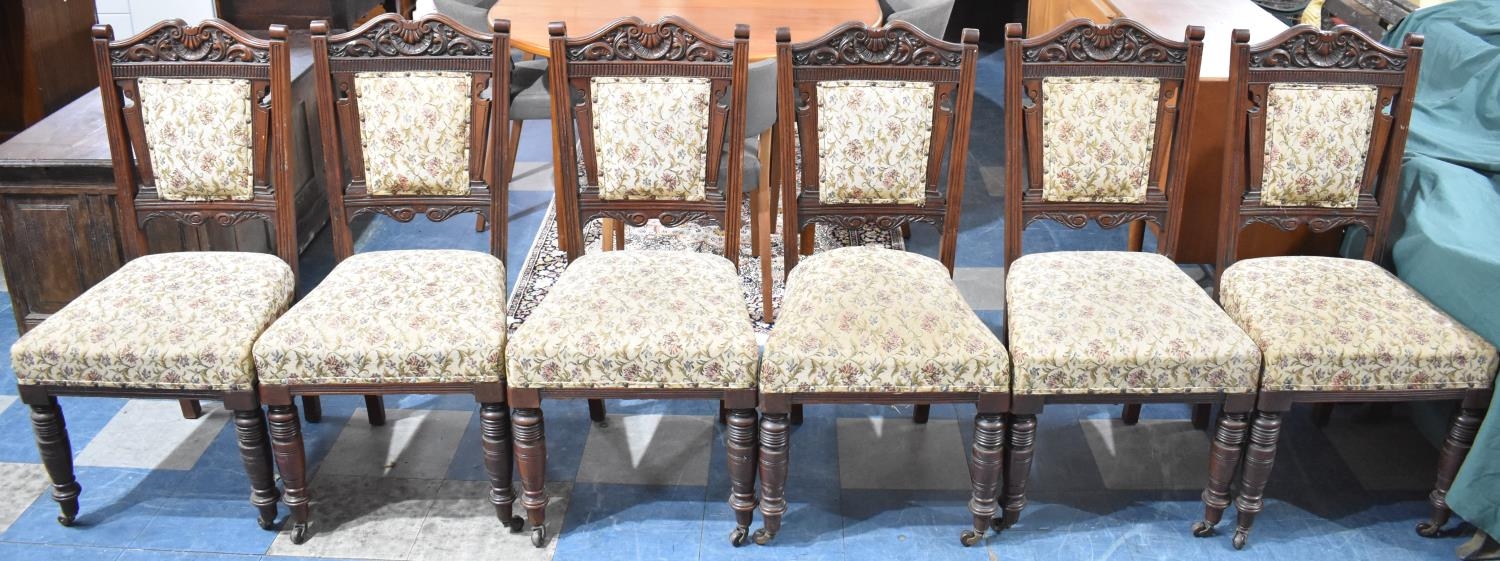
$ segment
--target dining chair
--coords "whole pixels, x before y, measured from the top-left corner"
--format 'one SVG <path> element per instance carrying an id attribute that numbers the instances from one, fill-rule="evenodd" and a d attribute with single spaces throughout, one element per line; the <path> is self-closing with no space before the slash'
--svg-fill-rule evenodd
<path id="1" fill-rule="evenodd" d="M 312 21 L 311 34 L 336 266 L 326 278 L 262 335 L 253 350 L 261 378 L 260 397 L 268 405 L 271 438 L 293 522 L 292 541 L 301 544 L 308 536 L 311 519 L 309 483 L 303 440 L 292 399 L 296 395 L 358 394 L 378 396 L 386 394 L 472 394 L 478 402 L 485 468 L 491 483 L 490 499 L 502 524 L 520 532 L 522 521 L 511 514 L 514 499 L 502 359 L 506 336 L 506 189 L 509 173 L 494 155 L 507 147 L 506 104 L 491 95 L 509 88 L 508 22 L 500 20 L 486 34 L 471 30 L 440 14 L 409 20 L 385 13 L 346 33 L 330 35 L 327 21 Z M 438 222 L 466 212 L 488 217 L 492 220 L 488 251 L 434 250 L 373 251 L 355 254 L 351 222 L 366 215 L 382 215 L 404 223 L 419 217 Z"/>
<path id="2" fill-rule="evenodd" d="M 737 26 L 733 41 L 713 37 L 682 18 L 670 16 L 649 23 L 635 17 L 622 18 L 586 35 L 570 37 L 561 21 L 550 25 L 550 74 L 557 166 L 554 172 L 560 239 L 569 264 L 547 296 L 511 337 L 506 355 L 516 454 L 533 545 L 541 548 L 546 543 L 545 440 L 541 398 L 720 399 L 728 409 L 726 443 L 731 491 L 729 501 L 738 521 L 730 541 L 743 543 L 754 510 L 755 399 L 758 347 L 743 297 L 737 270 L 742 204 L 742 163 L 745 122 L 748 26 Z M 584 254 L 583 225 L 606 216 L 637 227 L 655 218 L 666 228 L 697 221 L 715 222 L 724 229 L 723 255 L 661 250 L 627 250 Z"/>
<path id="3" fill-rule="evenodd" d="M 1300 25 L 1253 46 L 1247 30 L 1234 30 L 1229 83 L 1234 101 L 1221 205 L 1218 261 L 1220 302 L 1231 317 L 1249 334 L 1264 355 L 1255 415 L 1235 506 L 1238 514 L 1233 546 L 1241 549 L 1263 504 L 1264 491 L 1274 461 L 1283 415 L 1293 403 L 1462 400 L 1442 446 L 1429 518 L 1416 526 L 1419 535 L 1438 536 L 1451 515 L 1444 498 L 1485 414 L 1497 365 L 1496 349 L 1379 265 L 1384 260 L 1422 52 L 1422 36 L 1407 34 L 1400 49 L 1387 48 L 1354 28 L 1341 25 L 1327 31 Z M 1250 224 L 1265 224 L 1289 232 L 1303 227 L 1313 232 L 1363 230 L 1365 240 L 1359 258 L 1284 256 L 1236 260 L 1239 233 Z M 1227 504 L 1217 499 L 1207 502 L 1209 520 L 1195 527 L 1195 535 L 1207 535 Z"/>
<path id="4" fill-rule="evenodd" d="M 1032 39 L 1025 39 L 1020 24 L 1008 24 L 1005 50 L 1006 258 L 1007 331 L 1013 359 L 1011 439 L 1007 459 L 1003 528 L 1015 524 L 1026 504 L 1026 486 L 1034 452 L 1037 417 L 1046 403 L 1222 403 L 1210 454 L 1211 475 L 1203 498 L 1212 505 L 1224 503 L 1243 448 L 1244 426 L 1254 403 L 1260 356 L 1255 344 L 1172 259 L 1182 219 L 1185 159 L 1202 55 L 1203 28 L 1189 25 L 1181 42 L 1159 36 L 1135 21 L 1120 18 L 1100 25 L 1077 18 Z M 1037 220 L 1049 220 L 1077 230 L 1092 221 L 1107 229 L 1143 220 L 1156 224 L 1163 233 L 1156 253 L 1121 251 L 1055 251 L 1022 256 L 1023 229 Z"/>
<path id="5" fill-rule="evenodd" d="M 968 306 L 951 278 L 955 256 L 973 99 L 978 31 L 966 28 L 961 43 L 947 43 L 903 21 L 876 28 L 851 21 L 813 40 L 793 44 L 787 28 L 777 30 L 778 106 L 777 137 L 799 141 L 778 144 L 779 177 L 786 178 L 783 200 L 785 248 L 798 248 L 801 232 L 808 225 L 893 228 L 911 222 L 931 224 L 941 232 L 939 259 L 876 246 L 843 246 L 802 259 L 797 250 L 784 253 L 788 278 L 782 310 L 765 346 L 761 369 L 760 506 L 764 526 L 753 535 L 758 544 L 770 543 L 781 529 L 789 460 L 789 417 L 794 403 L 976 403 L 975 434 L 970 466 L 974 527 L 960 536 L 964 546 L 979 542 L 995 514 L 1008 402 L 1008 357 L 1003 345 Z"/>
<path id="6" fill-rule="evenodd" d="M 127 39 L 115 41 L 110 25 L 94 25 L 92 40 L 115 182 L 123 246 L 129 262 L 18 339 L 10 351 L 20 399 L 29 407 L 40 455 L 51 482 L 51 496 L 60 506 L 59 524 L 70 527 L 78 517 L 80 486 L 73 472 L 73 454 L 58 396 L 99 396 L 183 400 L 216 399 L 233 412 L 235 430 L 261 528 L 273 528 L 280 494 L 274 481 L 265 419 L 256 392 L 257 377 L 249 354 L 253 341 L 289 305 L 294 295 L 297 251 L 291 159 L 291 79 L 286 27 L 271 25 L 268 39 L 257 39 L 226 22 L 210 18 L 195 26 L 174 19 L 160 22 Z M 144 226 L 155 220 L 230 226 L 249 221 L 265 222 L 273 233 L 276 255 L 240 252 L 182 252 L 148 255 Z"/>

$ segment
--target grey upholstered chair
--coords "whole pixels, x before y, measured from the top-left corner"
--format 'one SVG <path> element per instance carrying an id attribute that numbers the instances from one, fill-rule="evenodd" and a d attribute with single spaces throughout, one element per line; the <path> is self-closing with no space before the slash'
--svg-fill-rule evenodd
<path id="1" fill-rule="evenodd" d="M 942 38 L 945 34 L 954 5 L 954 0 L 880 0 L 880 5 L 886 22 L 897 21 L 906 21 L 929 35 Z M 463 0 L 448 0 L 452 1 L 465 1 Z"/>

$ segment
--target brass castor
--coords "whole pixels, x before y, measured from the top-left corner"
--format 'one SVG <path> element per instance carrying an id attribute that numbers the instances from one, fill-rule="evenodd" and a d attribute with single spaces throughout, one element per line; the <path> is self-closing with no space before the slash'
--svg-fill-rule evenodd
<path id="1" fill-rule="evenodd" d="M 524 520 L 518 516 L 511 516 L 510 518 L 501 520 L 502 524 L 512 533 L 520 533 L 524 528 Z"/>
<path id="2" fill-rule="evenodd" d="M 75 518 L 70 515 L 63 514 L 56 517 L 56 521 L 61 525 L 65 527 L 70 527 L 74 524 Z"/>
<path id="3" fill-rule="evenodd" d="M 543 524 L 542 526 L 533 526 L 531 534 L 531 543 L 536 548 L 541 548 L 545 546 L 548 537 L 546 528 Z"/>
<path id="4" fill-rule="evenodd" d="M 735 547 L 742 546 L 747 540 L 749 533 L 748 527 L 738 527 L 730 533 L 730 543 Z"/>
<path id="5" fill-rule="evenodd" d="M 1442 527 L 1434 524 L 1430 521 L 1424 521 L 1417 524 L 1415 529 L 1417 534 L 1423 537 L 1432 538 L 1438 537 L 1442 535 Z"/>
<path id="6" fill-rule="evenodd" d="M 769 532 L 765 528 L 760 528 L 751 536 L 757 545 L 765 545 L 773 540 L 776 534 Z"/>
<path id="7" fill-rule="evenodd" d="M 1241 550 L 1245 547 L 1248 536 L 1248 530 L 1243 528 L 1237 528 L 1232 540 L 1233 547 L 1237 550 Z"/>
<path id="8" fill-rule="evenodd" d="M 1192 535 L 1199 538 L 1212 536 L 1216 533 L 1215 529 L 1215 525 L 1205 521 L 1199 521 L 1192 526 Z"/>
<path id="9" fill-rule="evenodd" d="M 972 546 L 982 540 L 983 536 L 984 535 L 971 529 L 962 531 L 960 539 L 962 544 L 966 547 Z"/>
<path id="10" fill-rule="evenodd" d="M 299 545 L 306 542 L 308 535 L 308 523 L 298 523 L 294 525 L 291 539 L 292 539 L 293 544 Z"/>

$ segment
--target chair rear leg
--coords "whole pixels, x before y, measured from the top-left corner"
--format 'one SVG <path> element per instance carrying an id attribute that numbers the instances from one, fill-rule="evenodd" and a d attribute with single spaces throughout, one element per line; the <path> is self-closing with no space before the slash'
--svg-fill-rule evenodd
<path id="1" fill-rule="evenodd" d="M 364 399 L 369 426 L 382 426 L 386 424 L 387 418 L 382 395 L 365 395 Z"/>

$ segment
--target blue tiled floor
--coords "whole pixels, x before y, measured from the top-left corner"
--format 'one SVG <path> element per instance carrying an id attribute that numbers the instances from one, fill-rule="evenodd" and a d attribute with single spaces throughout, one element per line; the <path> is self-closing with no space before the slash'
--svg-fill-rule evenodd
<path id="1" fill-rule="evenodd" d="M 431 486 L 476 485 L 470 505 L 438 492 L 408 498 L 403 513 L 361 511 L 300 546 L 256 528 L 231 424 L 225 423 L 189 470 L 78 466 L 83 511 L 75 528 L 60 527 L 40 473 L 26 406 L 0 399 L 0 474 L 0 521 L 8 504 L 16 521 L 0 528 L 0 560 L 231 560 L 318 558 L 431 559 L 431 540 L 447 540 L 460 554 L 440 558 L 600 560 L 627 559 L 977 559 L 1356 559 L 1389 560 L 1450 558 L 1459 538 L 1421 539 L 1411 529 L 1427 512 L 1425 474 L 1403 489 L 1366 483 L 1398 470 L 1432 470 L 1437 452 L 1420 436 L 1400 451 L 1363 451 L 1392 459 L 1388 466 L 1350 461 L 1362 452 L 1334 435 L 1409 428 L 1411 421 L 1400 408 L 1390 422 L 1367 424 L 1355 418 L 1356 407 L 1340 408 L 1333 422 L 1342 434 L 1315 427 L 1303 408 L 1289 413 L 1263 513 L 1249 548 L 1235 553 L 1227 536 L 1194 540 L 1187 529 L 1202 513 L 1197 489 L 1106 479 L 1105 465 L 1204 464 L 1208 437 L 1184 429 L 1190 410 L 1180 405 L 1148 405 L 1137 428 L 1111 425 L 1119 406 L 1051 406 L 1041 415 L 1029 504 L 1020 524 L 969 549 L 958 546 L 958 533 L 970 525 L 966 490 L 913 489 L 896 479 L 883 488 L 851 487 L 843 479 L 864 467 L 839 452 L 871 445 L 845 428 L 879 417 L 890 430 L 908 426 L 911 406 L 808 406 L 804 424 L 793 428 L 787 516 L 781 533 L 770 546 L 729 547 L 734 515 L 728 507 L 722 426 L 695 443 L 629 442 L 628 431 L 594 429 L 581 400 L 545 402 L 549 481 L 572 484 L 553 550 L 533 550 L 523 535 L 510 536 L 495 522 L 484 496 L 477 415 L 439 427 L 459 439 L 451 457 L 427 458 L 441 466 Z M 982 59 L 958 254 L 959 268 L 1003 266 L 1003 200 L 993 182 L 1003 176 L 998 53 Z M 707 484 L 664 486 L 578 481 L 581 465 L 619 460 L 620 450 L 656 450 L 672 445 L 712 447 L 706 462 Z M 360 251 L 417 247 L 486 248 L 488 234 L 474 233 L 472 218 L 401 224 L 382 217 L 369 222 L 357 244 Z M 336 447 L 390 445 L 345 429 L 364 404 L 358 396 L 325 396 L 323 422 L 302 425 L 314 473 Z M 63 398 L 75 454 L 119 445 L 96 437 L 124 408 L 126 400 Z M 1024 251 L 1124 248 L 1125 230 L 1073 229 L 1039 221 L 1026 231 Z M 511 193 L 508 269 L 512 286 L 551 196 L 545 189 Z M 974 406 L 936 405 L 928 429 L 953 445 L 913 465 L 963 462 Z M 658 422 L 714 416 L 713 401 L 609 401 L 609 413 Z M 475 411 L 468 397 L 392 396 L 386 402 L 391 410 Z M 303 294 L 333 267 L 326 231 L 303 257 Z M 519 161 L 534 164 L 550 159 L 547 123 L 531 122 L 524 132 Z M 327 512 L 358 497 L 339 495 L 321 474 L 313 482 L 315 512 Z M 908 247 L 935 257 L 938 239 L 929 229 L 917 227 Z M 0 357 L 0 397 L 15 395 L 8 356 Z M 1141 438 L 1155 426 L 1191 444 L 1177 446 Z M 997 333 L 1002 329 L 1003 309 L 977 309 L 980 318 Z M 7 351 L 17 334 L 10 322 L 0 322 L 0 347 Z M 461 522 L 471 525 L 439 538 L 429 534 Z M 590 447 L 595 439 L 611 445 L 615 455 Z M 162 418 L 162 425 L 210 421 Z M 1087 435 L 1101 427 L 1103 441 L 1091 442 Z"/>

